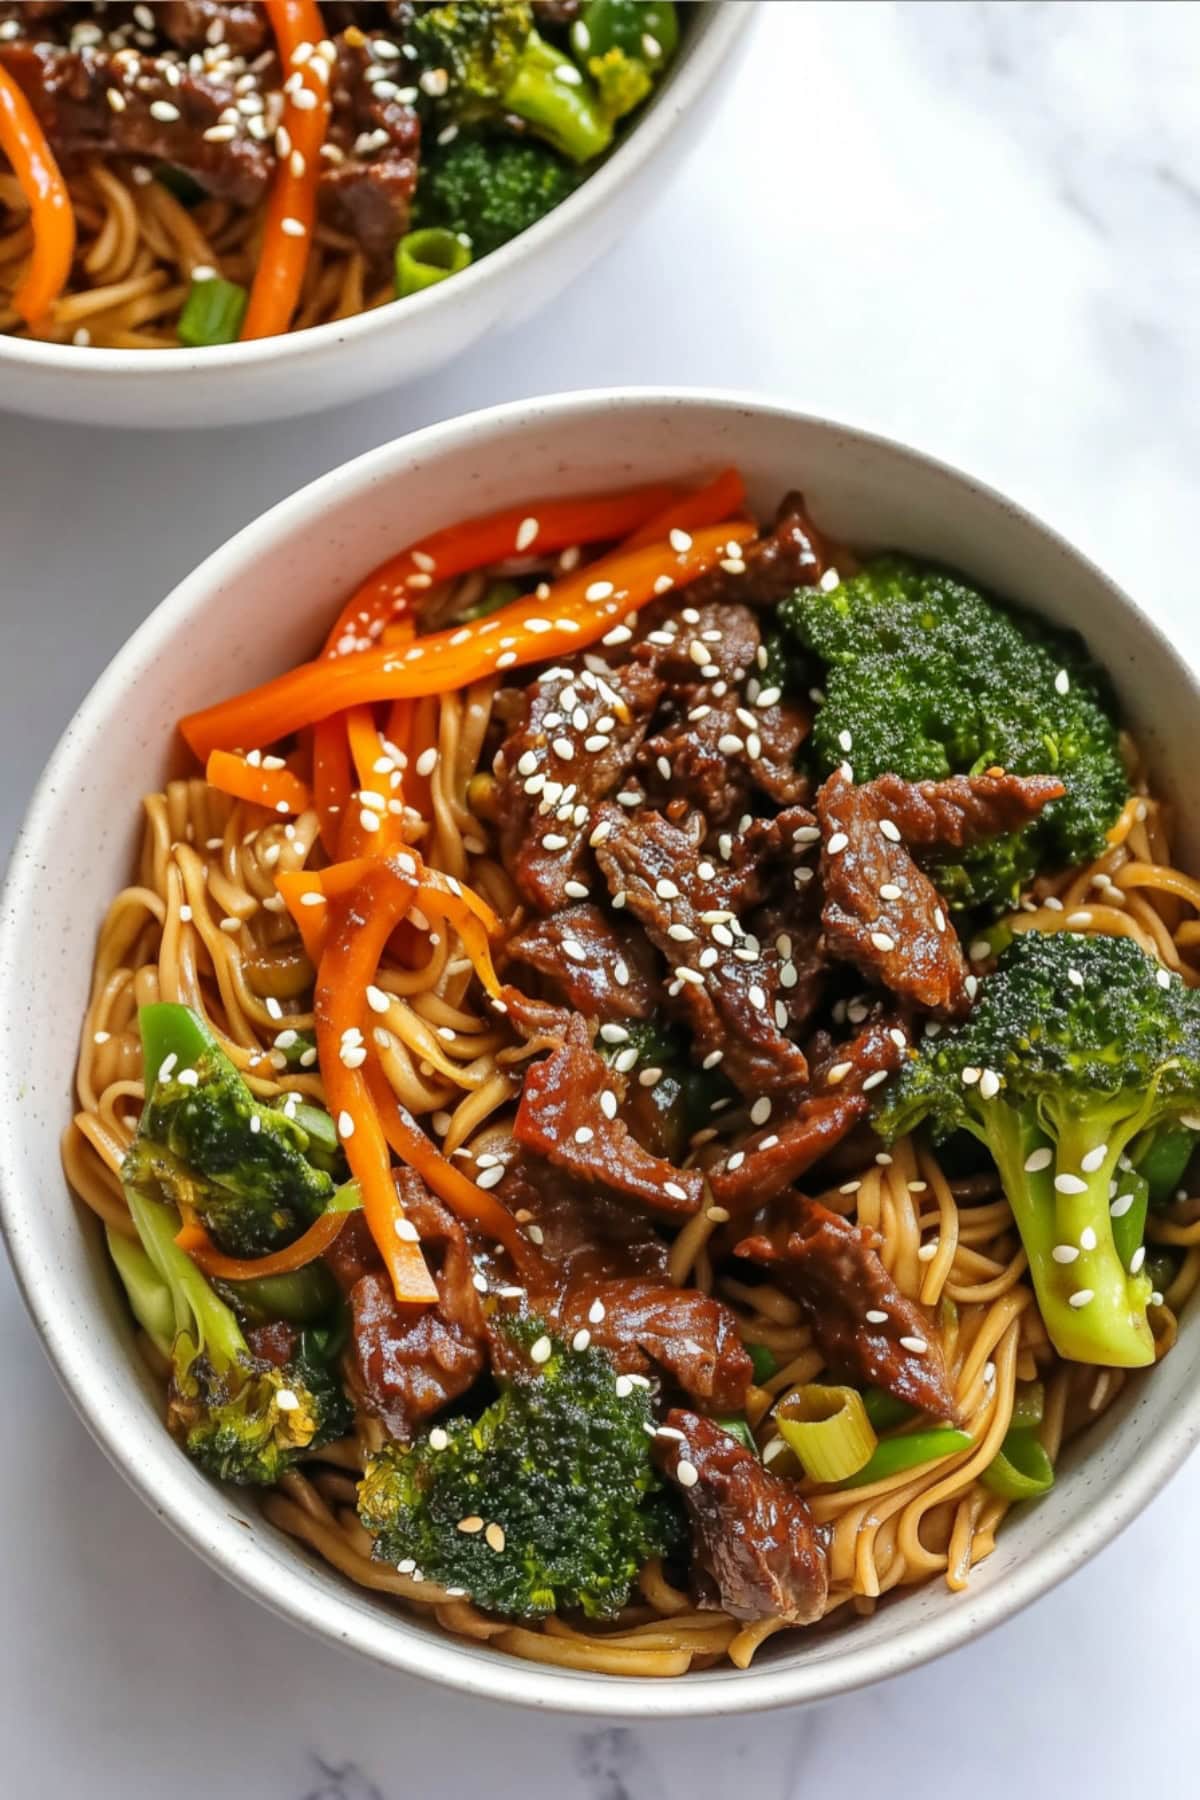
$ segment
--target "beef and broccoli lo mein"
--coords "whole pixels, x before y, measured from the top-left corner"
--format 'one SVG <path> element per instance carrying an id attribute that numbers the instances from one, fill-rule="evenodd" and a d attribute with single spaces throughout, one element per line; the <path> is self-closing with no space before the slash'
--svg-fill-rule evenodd
<path id="1" fill-rule="evenodd" d="M 168 0 L 155 4 L 0 4 L 0 330 L 65 343 L 123 349 L 213 346 L 343 319 L 440 283 L 514 238 L 562 202 L 600 162 L 652 93 L 675 55 L 681 26 L 672 0 L 399 0 L 359 5 L 330 0 Z"/>
<path id="2" fill-rule="evenodd" d="M 886 1593 L 935 1579 L 962 1589 L 1013 1505 L 1049 1490 L 1061 1448 L 1173 1344 L 1177 1315 L 1200 1275 L 1200 1217 L 1186 1177 L 1200 1123 L 1200 884 L 1172 867 L 1167 823 L 1086 649 L 938 568 L 829 543 L 793 494 L 761 529 L 732 470 L 693 492 L 670 486 L 533 504 L 440 530 L 379 569 L 350 597 L 315 660 L 181 722 L 197 771 L 146 797 L 141 860 L 101 929 L 65 1162 L 72 1184 L 101 1220 L 174 1436 L 213 1478 L 261 1486 L 266 1517 L 351 1579 L 506 1652 L 581 1669 L 660 1676 L 751 1657 L 772 1634 L 874 1608 Z"/>

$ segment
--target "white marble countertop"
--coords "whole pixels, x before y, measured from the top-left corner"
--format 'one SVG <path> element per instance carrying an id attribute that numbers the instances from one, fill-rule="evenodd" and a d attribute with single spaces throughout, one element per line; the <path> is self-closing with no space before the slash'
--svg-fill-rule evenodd
<path id="1" fill-rule="evenodd" d="M 123 436 L 0 420 L 0 842 L 7 845 L 31 785 L 73 705 L 133 625 L 200 556 L 273 500 L 347 457 L 417 425 L 493 400 L 604 382 L 740 385 L 877 426 L 968 465 L 1055 521 L 1200 650 L 1191 586 L 1200 455 L 1200 118 L 1195 105 L 1200 9 L 1150 4 L 773 4 L 696 157 L 607 260 L 537 320 L 411 390 L 315 420 L 232 433 Z M 4 1630 L 0 1635 L 0 1787 L 17 1800 L 79 1792 L 98 1800 L 398 1800 L 401 1795 L 580 1796 L 580 1800 L 710 1800 L 750 1787 L 765 1800 L 920 1783 L 921 1791 L 1046 1800 L 1064 1790 L 1114 1800 L 1149 1779 L 1167 1797 L 1193 1792 L 1194 1671 L 1200 1659 L 1200 1581 L 1187 1546 L 1200 1503 L 1200 1464 L 1192 1463 L 1133 1529 L 1067 1586 L 986 1640 L 929 1669 L 818 1709 L 748 1721 L 622 1729 L 509 1713 L 377 1671 L 299 1635 L 221 1583 L 148 1515 L 101 1458 L 57 1389 L 5 1270 L 0 1270 L 0 1348 L 7 1401 L 0 1521 Z"/>

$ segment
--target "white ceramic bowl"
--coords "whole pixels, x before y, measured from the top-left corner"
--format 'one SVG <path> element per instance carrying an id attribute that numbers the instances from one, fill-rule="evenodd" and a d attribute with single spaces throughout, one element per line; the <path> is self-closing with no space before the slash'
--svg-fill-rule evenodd
<path id="1" fill-rule="evenodd" d="M 441 367 L 489 331 L 504 329 L 538 310 L 612 246 L 669 167 L 683 157 L 713 112 L 705 90 L 728 75 L 754 11 L 749 0 L 708 0 L 693 8 L 678 55 L 667 77 L 612 155 L 566 201 L 527 231 L 462 274 L 399 303 L 303 332 L 200 350 L 128 351 L 47 344 L 0 334 L 0 408 L 86 424 L 160 428 L 254 423 L 311 412 L 401 384 Z"/>
<path id="2" fill-rule="evenodd" d="M 114 660 L 69 725 L 33 799 L 0 909 L 0 1007 L 9 1052 L 0 1060 L 0 1202 L 11 1255 L 31 1313 L 64 1385 L 101 1447 L 152 1508 L 220 1572 L 287 1618 L 380 1661 L 469 1692 L 554 1709 L 629 1716 L 711 1715 L 822 1698 L 913 1666 L 995 1625 L 1079 1566 L 1147 1502 L 1200 1436 L 1200 1308 L 1185 1315 L 1177 1349 L 1147 1378 L 1133 1381 L 1084 1442 L 1068 1452 L 1052 1494 L 1009 1520 L 966 1595 L 952 1596 L 940 1581 L 892 1599 L 873 1616 L 821 1635 L 792 1634 L 768 1644 L 749 1672 L 715 1668 L 673 1682 L 627 1681 L 534 1666 L 450 1639 L 348 1584 L 201 1476 L 166 1435 L 157 1398 L 144 1376 L 95 1222 L 69 1196 L 58 1162 L 58 1138 L 71 1109 L 72 1071 L 97 926 L 111 894 L 127 880 L 139 826 L 139 795 L 159 786 L 178 756 L 171 727 L 179 715 L 310 654 L 342 596 L 384 555 L 452 520 L 536 497 L 669 477 L 698 478 L 729 462 L 739 465 L 764 517 L 787 486 L 802 487 L 821 526 L 858 545 L 896 546 L 944 560 L 1056 621 L 1080 627 L 1114 679 L 1164 789 L 1187 793 L 1200 710 L 1198 687 L 1163 636 L 1098 569 L 1037 520 L 970 478 L 899 444 L 775 406 L 732 396 L 634 391 L 577 394 L 511 405 L 435 426 L 362 457 L 283 502 L 220 549 L 162 603 Z M 1182 858 L 1200 857 L 1195 818 L 1183 811 Z"/>

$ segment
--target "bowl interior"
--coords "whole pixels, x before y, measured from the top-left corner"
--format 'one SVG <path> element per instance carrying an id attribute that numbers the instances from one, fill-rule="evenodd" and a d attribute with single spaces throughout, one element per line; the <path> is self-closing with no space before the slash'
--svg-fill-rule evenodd
<path id="1" fill-rule="evenodd" d="M 43 780 L 14 857 L 0 928 L 0 1011 L 21 1054 L 0 1061 L 0 1199 L 12 1256 L 31 1312 L 73 1401 L 114 1462 L 170 1526 L 241 1586 L 293 1621 L 394 1665 L 476 1693 L 569 1710 L 650 1715 L 730 1711 L 818 1698 L 911 1666 L 995 1623 L 1078 1565 L 1143 1504 L 1200 1435 L 1200 1403 L 1192 1389 L 1200 1316 L 1184 1317 L 1178 1349 L 1149 1380 L 1133 1381 L 1082 1446 L 1066 1457 L 1061 1481 L 1037 1507 L 1012 1515 L 966 1595 L 952 1596 L 936 1580 L 841 1630 L 769 1644 L 751 1671 L 713 1670 L 673 1683 L 619 1681 L 526 1665 L 448 1639 L 349 1585 L 260 1520 L 251 1503 L 212 1488 L 170 1443 L 136 1356 L 93 1219 L 81 1220 L 58 1165 L 58 1139 L 70 1115 L 73 1065 L 97 927 L 110 897 L 128 878 L 138 830 L 138 797 L 180 766 L 173 725 L 180 713 L 272 673 L 310 652 L 340 598 L 380 559 L 436 526 L 501 505 L 661 477 L 700 477 L 731 461 L 744 469 L 755 505 L 765 517 L 787 486 L 801 487 L 821 525 L 856 544 L 897 546 L 944 560 L 1055 621 L 1079 627 L 1112 675 L 1162 788 L 1183 793 L 1199 711 L 1195 685 L 1168 643 L 1096 569 L 1025 513 L 944 466 L 864 433 L 733 398 L 629 393 L 527 402 L 442 425 L 368 455 L 277 508 L 201 565 L 123 649 L 71 723 Z M 1177 855 L 1197 864 L 1197 833 L 1185 818 Z"/>

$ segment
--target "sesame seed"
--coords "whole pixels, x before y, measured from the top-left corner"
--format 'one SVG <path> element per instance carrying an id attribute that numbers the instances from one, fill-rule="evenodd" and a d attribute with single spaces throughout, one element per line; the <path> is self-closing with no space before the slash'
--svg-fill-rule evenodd
<path id="1" fill-rule="evenodd" d="M 756 1125 L 764 1125 L 771 1115 L 772 1105 L 770 1099 L 764 1096 L 755 1101 L 750 1110 L 751 1121 Z"/>
<path id="2" fill-rule="evenodd" d="M 428 1441 L 430 1448 L 436 1451 L 447 1449 L 450 1440 L 447 1432 L 441 1426 L 436 1426 L 429 1432 Z"/>
<path id="3" fill-rule="evenodd" d="M 759 1010 L 764 1010 L 767 1004 L 767 995 L 761 986 L 753 983 L 748 990 L 748 997 L 752 1006 Z"/>
<path id="4" fill-rule="evenodd" d="M 981 1096 L 985 1099 L 990 1099 L 996 1096 L 1000 1088 L 1000 1080 L 997 1074 L 989 1069 L 985 1069 L 981 1075 L 979 1087 Z"/>
<path id="5" fill-rule="evenodd" d="M 865 1078 L 862 1084 L 863 1091 L 869 1091 L 887 1080 L 889 1072 L 881 1068 Z"/>
<path id="6" fill-rule="evenodd" d="M 1129 1269 L 1131 1274 L 1136 1275 L 1140 1273 L 1145 1261 L 1146 1253 L 1146 1248 L 1144 1244 L 1138 1246 L 1130 1260 Z"/>
<path id="7" fill-rule="evenodd" d="M 1169 989 L 1171 982 L 1170 974 L 1164 969 L 1159 969 L 1156 974 L 1156 980 L 1159 986 L 1164 989 Z"/>
<path id="8" fill-rule="evenodd" d="M 1051 1254 L 1055 1262 L 1064 1265 L 1070 1264 L 1078 1259 L 1080 1252 L 1076 1246 L 1068 1244 L 1060 1244 L 1053 1247 Z"/>
<path id="9" fill-rule="evenodd" d="M 739 1150 L 730 1155 L 727 1160 L 726 1167 L 727 1171 L 734 1172 L 745 1162 L 745 1152 Z"/>
<path id="10" fill-rule="evenodd" d="M 1094 1290 L 1087 1288 L 1081 1288 L 1069 1296 L 1069 1303 L 1071 1307 L 1077 1310 L 1082 1308 L 1090 1303 L 1094 1297 Z"/>
<path id="11" fill-rule="evenodd" d="M 938 1252 L 939 1246 L 939 1240 L 933 1239 L 919 1247 L 917 1252 L 918 1260 L 924 1263 L 932 1261 Z"/>
<path id="12" fill-rule="evenodd" d="M 470 1515 L 459 1520 L 457 1526 L 458 1531 L 465 1534 L 473 1535 L 482 1531 L 484 1527 L 484 1520 L 479 1515 Z"/>
<path id="13" fill-rule="evenodd" d="M 506 1540 L 503 1528 L 498 1524 L 493 1522 L 487 1525 L 484 1535 L 486 1542 L 491 1550 L 498 1554 L 504 1551 Z"/>
<path id="14" fill-rule="evenodd" d="M 1056 1191 L 1064 1195 L 1073 1196 L 1087 1193 L 1087 1184 L 1078 1176 L 1068 1173 L 1064 1173 L 1054 1176 L 1054 1187 Z"/>
<path id="15" fill-rule="evenodd" d="M 325 904 L 326 898 L 324 894 L 316 891 L 311 891 L 301 895 L 300 900 L 301 904 L 307 906 L 315 906 Z"/>
<path id="16" fill-rule="evenodd" d="M 496 1165 L 483 1170 L 476 1176 L 476 1185 L 482 1189 L 489 1189 L 497 1185 L 503 1179 L 505 1171 L 503 1165 Z"/>
<path id="17" fill-rule="evenodd" d="M 1087 1226 L 1080 1232 L 1080 1246 L 1082 1250 L 1090 1252 L 1095 1250 L 1097 1246 L 1097 1236 L 1095 1231 L 1091 1226 Z"/>
<path id="18" fill-rule="evenodd" d="M 1069 692 L 1070 686 L 1070 681 L 1066 670 L 1060 669 L 1056 674 L 1054 681 L 1054 685 L 1056 690 L 1059 694 L 1064 696 Z"/>
<path id="19" fill-rule="evenodd" d="M 1109 1210 L 1111 1217 L 1116 1218 L 1124 1217 L 1134 1204 L 1134 1196 L 1132 1192 L 1119 1196 L 1111 1202 Z"/>
<path id="20" fill-rule="evenodd" d="M 838 1085 L 852 1071 L 853 1065 L 849 1060 L 834 1064 L 829 1070 L 826 1079 L 828 1085 Z"/>
<path id="21" fill-rule="evenodd" d="M 1050 1147 L 1042 1147 L 1031 1152 L 1024 1162 L 1024 1171 L 1028 1173 L 1038 1173 L 1049 1167 L 1053 1160 L 1053 1153 Z"/>
<path id="22" fill-rule="evenodd" d="M 1067 929 L 1081 929 L 1091 925 L 1093 921 L 1093 916 L 1091 912 L 1086 910 L 1079 910 L 1068 915 L 1064 921 Z"/>
<path id="23" fill-rule="evenodd" d="M 575 1142 L 581 1145 L 585 1145 L 591 1142 L 594 1137 L 594 1130 L 590 1127 L 585 1125 L 580 1127 L 575 1131 L 574 1136 Z"/>
<path id="24" fill-rule="evenodd" d="M 398 1238 L 406 1242 L 419 1242 L 419 1234 L 416 1228 L 409 1219 L 402 1217 L 395 1221 L 395 1232 Z"/>
<path id="25" fill-rule="evenodd" d="M 664 1191 L 673 1198 L 680 1200 L 687 1200 L 688 1196 L 687 1191 L 678 1183 L 671 1181 L 664 1182 Z"/>
<path id="26" fill-rule="evenodd" d="M 898 828 L 890 818 L 885 818 L 879 822 L 879 829 L 882 835 L 890 841 L 897 843 L 901 841 L 901 834 Z"/>
<path id="27" fill-rule="evenodd" d="M 895 941 L 888 933 L 876 931 L 871 933 L 870 941 L 877 950 L 885 954 L 895 950 Z"/>
<path id="28" fill-rule="evenodd" d="M 847 847 L 849 840 L 846 833 L 839 831 L 832 834 L 826 845 L 826 850 L 831 854 L 837 854 Z"/>
<path id="29" fill-rule="evenodd" d="M 178 121 L 181 116 L 179 108 L 172 103 L 164 100 L 155 100 L 150 105 L 148 110 L 151 116 L 158 121 L 166 123 Z"/>
<path id="30" fill-rule="evenodd" d="M 572 1342 L 572 1349 L 577 1352 L 581 1352 L 587 1349 L 591 1341 L 591 1333 L 586 1328 L 582 1328 L 575 1333 Z"/>
<path id="31" fill-rule="evenodd" d="M 699 1479 L 699 1473 L 697 1467 L 690 1461 L 681 1457 L 677 1464 L 675 1473 L 678 1483 L 685 1488 L 690 1488 L 696 1485 Z"/>
<path id="32" fill-rule="evenodd" d="M 1095 1173 L 1101 1168 L 1108 1154 L 1108 1144 L 1102 1144 L 1095 1147 L 1084 1155 L 1081 1159 L 1081 1169 L 1087 1173 Z"/>
<path id="33" fill-rule="evenodd" d="M 883 883 L 879 889 L 880 898 L 887 900 L 895 900 L 902 897 L 902 889 L 894 883 Z"/>
<path id="34" fill-rule="evenodd" d="M 888 1320 L 888 1316 L 887 1312 L 879 1309 L 871 1309 L 866 1312 L 864 1316 L 867 1323 L 878 1325 L 885 1324 Z"/>
<path id="35" fill-rule="evenodd" d="M 347 1139 L 354 1135 L 355 1124 L 352 1115 L 346 1110 L 342 1110 L 339 1114 L 337 1124 L 338 1134 L 343 1139 Z"/>
<path id="36" fill-rule="evenodd" d="M 899 1340 L 901 1347 L 916 1355 L 924 1354 L 928 1348 L 927 1342 L 922 1338 L 914 1336 L 902 1336 Z"/>
<path id="37" fill-rule="evenodd" d="M 600 580 L 591 583 L 585 590 L 585 599 L 592 602 L 597 602 L 610 598 L 615 591 L 612 582 L 605 580 Z"/>
<path id="38" fill-rule="evenodd" d="M 600 1096 L 601 1111 L 607 1119 L 611 1120 L 616 1117 L 618 1109 L 617 1097 L 611 1090 L 605 1089 Z"/>
<path id="39" fill-rule="evenodd" d="M 300 238 L 307 235 L 307 228 L 301 221 L 293 217 L 289 216 L 283 218 L 280 222 L 280 229 L 284 235 L 295 238 Z"/>
<path id="40" fill-rule="evenodd" d="M 543 1335 L 537 1339 L 530 1349 L 530 1358 L 536 1364 L 541 1365 L 548 1361 L 552 1353 L 552 1345 L 549 1336 Z"/>

